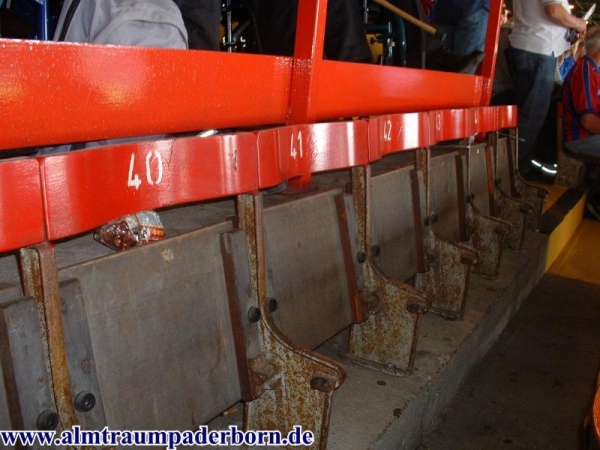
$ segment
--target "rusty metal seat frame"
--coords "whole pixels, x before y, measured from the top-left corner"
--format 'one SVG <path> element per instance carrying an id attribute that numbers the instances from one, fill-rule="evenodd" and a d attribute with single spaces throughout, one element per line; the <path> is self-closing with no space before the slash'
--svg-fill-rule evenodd
<path id="1" fill-rule="evenodd" d="M 498 217 L 496 213 L 496 205 L 494 200 L 495 190 L 493 179 L 492 148 L 485 143 L 468 147 L 464 152 L 467 162 L 467 221 L 471 244 L 481 253 L 478 261 L 473 267 L 473 272 L 487 278 L 496 279 L 499 272 L 505 237 L 512 231 L 512 224 Z"/>
<path id="2" fill-rule="evenodd" d="M 367 199 L 369 195 L 367 125 L 363 120 L 336 124 L 337 132 L 319 133 L 329 139 L 328 146 L 341 151 L 331 153 L 322 142 L 301 129 L 267 131 L 259 133 L 259 154 L 297 155 L 297 165 L 310 173 L 352 167 L 352 195 L 337 190 L 314 193 L 302 198 L 294 197 L 280 204 L 263 209 L 263 197 L 257 193 L 238 196 L 238 224 L 247 234 L 253 283 L 261 312 L 259 326 L 263 346 L 272 359 L 257 366 L 252 379 L 261 395 L 245 405 L 245 426 L 256 429 L 269 428 L 279 420 L 284 428 L 299 423 L 315 431 L 318 448 L 325 447 L 333 392 L 345 379 L 345 371 L 338 363 L 317 353 L 313 350 L 344 328 L 350 327 L 347 352 L 343 356 L 354 363 L 395 375 L 409 375 L 413 368 L 420 318 L 430 305 L 427 295 L 396 280 L 388 278 L 378 269 L 366 244 Z M 300 275 L 311 280 L 306 293 L 300 292 Z M 346 156 L 348 160 L 338 161 L 331 157 L 338 154 Z"/>
<path id="3" fill-rule="evenodd" d="M 354 197 L 339 190 L 321 192 L 263 209 L 261 194 L 238 196 L 238 222 L 248 235 L 251 260 L 255 262 L 253 277 L 261 312 L 259 329 L 266 354 L 271 356 L 269 373 L 259 370 L 252 379 L 260 381 L 262 395 L 245 405 L 246 424 L 249 428 L 260 429 L 272 426 L 278 418 L 285 417 L 285 426 L 302 423 L 304 427 L 315 431 L 318 448 L 325 448 L 333 392 L 345 379 L 345 370 L 336 362 L 315 352 L 314 349 L 350 325 L 348 350 L 343 356 L 354 363 L 395 375 L 405 375 L 412 372 L 420 318 L 430 304 L 426 295 L 382 274 L 360 244 Z M 310 295 L 300 292 L 298 283 L 300 274 L 311 279 Z M 331 321 L 331 315 L 321 317 L 327 311 L 338 311 Z"/>
<path id="4" fill-rule="evenodd" d="M 425 251 L 429 269 L 425 272 L 417 274 L 414 285 L 418 288 L 430 292 L 433 296 L 431 311 L 435 312 L 445 317 L 456 319 L 462 318 L 465 309 L 467 288 L 471 266 L 478 261 L 479 255 L 477 250 L 467 244 L 464 182 L 462 176 L 463 161 L 455 151 L 443 156 L 439 156 L 433 161 L 430 148 L 418 150 L 416 159 L 421 187 L 421 192 L 425 193 L 426 213 L 424 220 Z M 438 181 L 443 178 L 448 185 L 444 187 L 434 184 L 433 179 L 437 177 Z M 446 170 L 438 171 L 438 167 L 443 157 Z M 442 200 L 439 196 L 447 197 Z"/>
<path id="5" fill-rule="evenodd" d="M 518 149 L 518 131 L 513 128 L 507 137 L 499 139 L 496 132 L 492 138 L 495 143 L 495 169 L 497 190 L 501 195 L 497 196 L 499 217 L 503 218 L 506 210 L 506 215 L 514 214 L 514 209 L 520 210 L 522 214 L 527 214 L 524 228 L 535 231 L 539 230 L 545 200 L 549 194 L 547 190 L 538 187 L 524 181 L 518 173 L 516 162 Z M 507 238 L 507 244 L 510 248 L 518 250 L 522 244 L 522 230 L 519 225 Z M 513 201 L 503 202 L 501 198 L 510 198 L 519 200 L 523 203 L 519 206 Z M 519 221 L 506 219 L 514 225 Z"/>
<path id="6" fill-rule="evenodd" d="M 525 230 L 527 226 L 527 217 L 533 213 L 534 208 L 532 204 L 515 197 L 519 195 L 511 182 L 511 175 L 514 171 L 512 168 L 513 161 L 509 156 L 506 139 L 498 139 L 498 133 L 491 133 L 489 139 L 490 146 L 493 150 L 494 182 L 494 201 L 497 215 L 511 224 L 512 229 L 505 238 L 504 242 L 507 247 L 513 250 L 517 251 L 521 249 L 523 242 Z"/>
<path id="7" fill-rule="evenodd" d="M 533 204 L 534 208 L 532 213 L 528 215 L 526 224 L 528 229 L 538 231 L 540 226 L 545 200 L 549 195 L 548 191 L 525 181 L 516 170 L 513 173 L 512 180 L 517 194 L 516 197 Z M 518 161 L 518 130 L 515 129 L 507 141 L 509 151 L 509 155 L 512 159 L 512 161 Z M 513 168 L 517 165 L 513 162 Z"/>
<path id="8" fill-rule="evenodd" d="M 465 210 L 468 244 L 479 252 L 479 258 L 472 268 L 473 273 L 492 279 L 497 278 L 501 260 L 504 238 L 513 229 L 510 223 L 495 216 L 494 188 L 493 183 L 492 163 L 490 150 L 485 143 L 473 144 L 469 140 L 465 140 L 461 145 L 448 144 L 439 148 L 449 150 L 458 150 L 463 163 L 462 168 L 459 164 L 456 169 L 462 172 L 459 176 L 465 182 Z"/>

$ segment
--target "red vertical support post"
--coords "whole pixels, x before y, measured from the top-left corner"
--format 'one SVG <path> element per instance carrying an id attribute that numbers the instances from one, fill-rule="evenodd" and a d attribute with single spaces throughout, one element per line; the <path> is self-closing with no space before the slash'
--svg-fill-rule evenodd
<path id="1" fill-rule="evenodd" d="M 501 21 L 503 9 L 503 0 L 490 0 L 490 6 L 489 15 L 486 39 L 484 51 L 485 51 L 486 57 L 483 62 L 480 75 L 484 78 L 482 91 L 481 102 L 481 106 L 488 106 L 490 103 L 497 60 L 497 53 L 499 41 Z"/>
<path id="2" fill-rule="evenodd" d="M 312 123 L 316 121 L 316 109 L 321 63 L 323 59 L 323 52 L 326 20 L 327 0 L 299 0 L 296 29 L 295 46 L 287 121 L 288 125 Z M 307 164 L 306 174 L 290 182 L 290 187 L 298 189 L 307 186 L 310 181 L 310 164 Z"/>

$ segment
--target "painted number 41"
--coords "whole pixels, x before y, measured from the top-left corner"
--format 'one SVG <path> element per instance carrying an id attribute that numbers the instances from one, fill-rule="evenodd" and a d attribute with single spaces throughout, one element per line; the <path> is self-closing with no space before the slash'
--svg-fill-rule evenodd
<path id="1" fill-rule="evenodd" d="M 150 185 L 158 185 L 162 182 L 163 174 L 163 164 L 162 155 L 156 150 L 154 151 L 149 151 L 146 156 L 145 161 L 146 182 Z M 128 176 L 127 187 L 134 187 L 137 191 L 143 182 L 136 171 L 134 174 L 135 164 L 135 153 L 131 154 Z M 152 164 L 153 160 L 157 163 Z"/>
<path id="2" fill-rule="evenodd" d="M 303 150 L 302 133 L 300 130 L 296 138 L 292 132 L 290 139 L 290 155 L 294 160 L 298 158 L 303 158 Z"/>

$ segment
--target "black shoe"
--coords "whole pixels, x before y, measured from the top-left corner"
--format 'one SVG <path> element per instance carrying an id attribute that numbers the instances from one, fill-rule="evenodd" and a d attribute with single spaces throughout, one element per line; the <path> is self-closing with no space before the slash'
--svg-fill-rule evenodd
<path id="1" fill-rule="evenodd" d="M 444 49 L 437 51 L 432 55 L 426 55 L 430 58 L 426 64 L 426 69 L 459 73 L 469 73 L 481 63 L 485 57 L 485 53 L 480 51 L 474 51 L 467 55 L 457 55 L 444 48 Z"/>
<path id="2" fill-rule="evenodd" d="M 552 183 L 554 176 L 550 174 L 546 174 L 540 171 L 531 169 L 525 173 L 521 173 L 521 178 L 528 182 L 536 182 L 550 184 Z"/>

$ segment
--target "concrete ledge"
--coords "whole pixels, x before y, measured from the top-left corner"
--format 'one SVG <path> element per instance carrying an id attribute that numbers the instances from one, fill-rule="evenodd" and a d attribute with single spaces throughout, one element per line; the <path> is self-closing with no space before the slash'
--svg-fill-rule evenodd
<path id="1" fill-rule="evenodd" d="M 403 379 L 344 363 L 348 373 L 347 381 L 335 392 L 328 445 L 329 450 L 374 449 L 416 449 L 423 435 L 433 428 L 437 419 L 449 403 L 473 368 L 487 352 L 543 274 L 545 269 L 547 237 L 537 233 L 528 232 L 523 250 L 519 252 L 504 251 L 499 279 L 490 281 L 474 276 L 470 278 L 465 317 L 462 321 L 449 321 L 431 313 L 425 314 L 421 327 L 414 374 Z M 345 336 L 341 335 L 318 350 L 334 358 L 343 348 Z"/>

